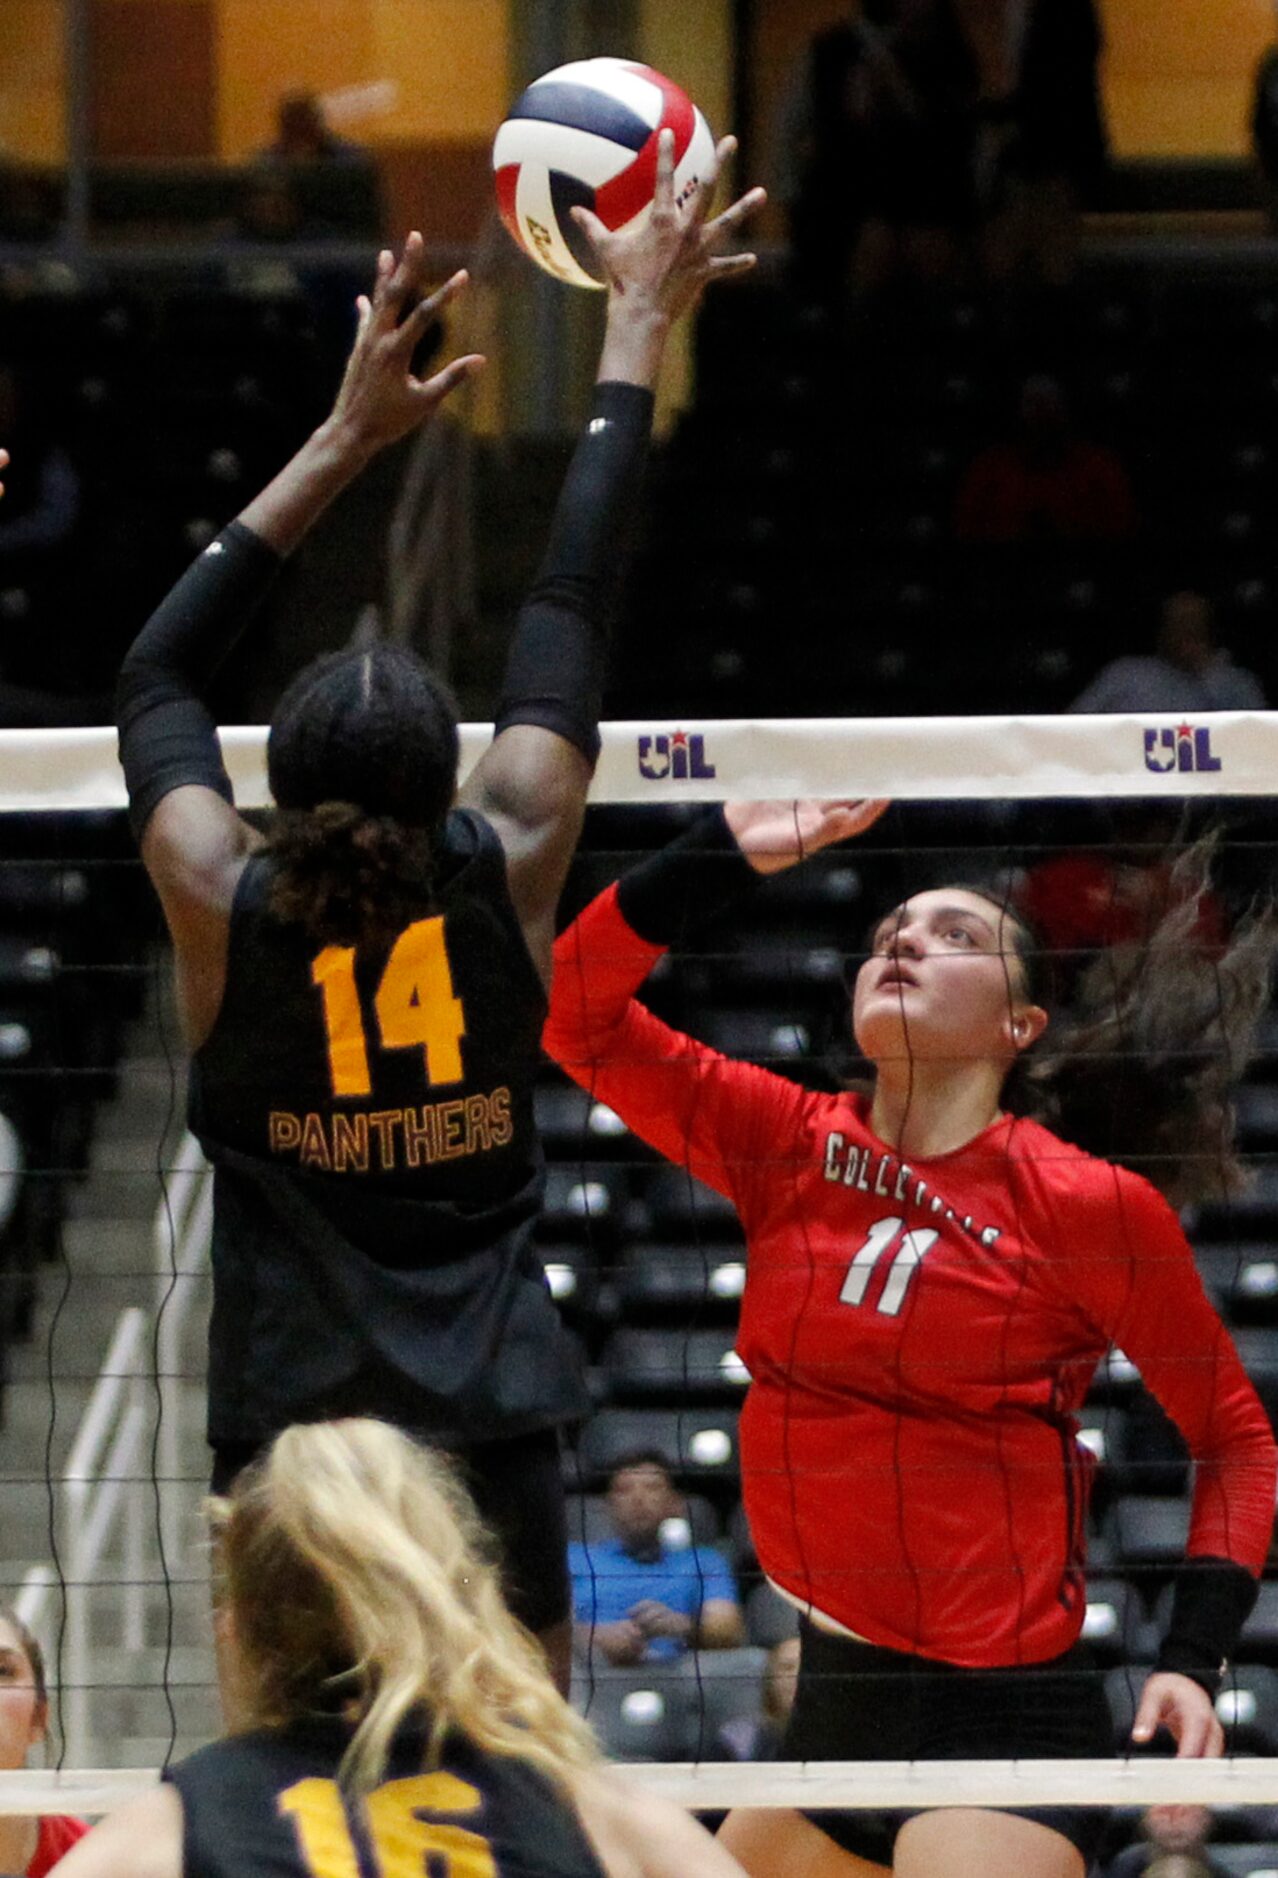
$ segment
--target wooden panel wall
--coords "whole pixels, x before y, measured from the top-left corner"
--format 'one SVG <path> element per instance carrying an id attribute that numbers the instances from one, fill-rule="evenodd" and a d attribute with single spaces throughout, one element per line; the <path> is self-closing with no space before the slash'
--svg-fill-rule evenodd
<path id="1" fill-rule="evenodd" d="M 209 158 L 216 154 L 215 119 L 216 74 L 214 0 L 91 0 L 91 108 L 93 147 L 99 158 L 152 160 Z"/>

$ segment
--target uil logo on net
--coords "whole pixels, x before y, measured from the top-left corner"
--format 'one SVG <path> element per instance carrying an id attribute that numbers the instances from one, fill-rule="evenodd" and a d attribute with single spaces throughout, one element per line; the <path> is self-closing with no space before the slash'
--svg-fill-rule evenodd
<path id="1" fill-rule="evenodd" d="M 716 778 L 716 767 L 706 756 L 704 734 L 677 729 L 672 732 L 647 734 L 638 736 L 638 767 L 641 775 L 652 780 L 706 780 Z"/>
<path id="2" fill-rule="evenodd" d="M 1144 729 L 1144 759 L 1147 770 L 1159 773 L 1196 773 L 1219 772 L 1223 762 L 1212 750 L 1210 726 L 1196 726 L 1183 722 L 1176 727 L 1148 728 Z"/>

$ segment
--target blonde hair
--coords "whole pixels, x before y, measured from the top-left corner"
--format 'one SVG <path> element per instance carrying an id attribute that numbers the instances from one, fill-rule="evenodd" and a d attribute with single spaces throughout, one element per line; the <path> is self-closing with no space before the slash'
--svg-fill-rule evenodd
<path id="1" fill-rule="evenodd" d="M 223 1596 L 235 1626 L 248 1725 L 280 1726 L 317 1710 L 347 1712 L 358 1722 L 338 1777 L 364 1792 L 381 1780 L 396 1730 L 418 1710 L 429 1723 L 426 1765 L 437 1766 L 446 1736 L 459 1732 L 484 1751 L 525 1761 L 566 1790 L 574 1771 L 595 1765 L 602 1757 L 588 1728 L 555 1690 L 538 1645 L 505 1608 L 487 1534 L 450 1463 L 385 1424 L 366 1418 L 291 1427 L 236 1481 L 228 1500 L 211 1503 Z"/>

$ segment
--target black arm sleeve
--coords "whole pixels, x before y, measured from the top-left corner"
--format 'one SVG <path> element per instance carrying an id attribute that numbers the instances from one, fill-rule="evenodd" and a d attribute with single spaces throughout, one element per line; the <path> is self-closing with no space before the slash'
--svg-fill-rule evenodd
<path id="1" fill-rule="evenodd" d="M 1170 1627 L 1158 1653 L 1157 1669 L 1183 1674 L 1199 1684 L 1213 1699 L 1219 1690 L 1223 1668 L 1235 1649 L 1243 1626 L 1256 1601 L 1258 1586 L 1248 1571 L 1234 1561 L 1207 1557 L 1190 1559 L 1181 1568 L 1175 1581 Z"/>
<path id="2" fill-rule="evenodd" d="M 597 759 L 608 633 L 629 560 L 629 547 L 650 436 L 654 401 L 652 392 L 628 384 L 611 382 L 598 385 L 589 421 L 575 451 L 556 510 L 549 546 L 536 581 L 517 618 L 495 724 L 497 732 L 515 724 L 534 724 L 560 735 L 580 749 L 592 765 Z"/>
<path id="3" fill-rule="evenodd" d="M 228 802 L 234 801 L 212 715 L 200 696 L 251 620 L 277 574 L 282 561 L 272 548 L 239 522 L 232 522 L 189 568 L 154 613 L 125 656 L 117 685 L 116 706 L 120 757 L 128 789 L 131 826 L 139 842 L 154 808 L 172 790 L 193 782 L 215 790 Z"/>
<path id="4" fill-rule="evenodd" d="M 681 836 L 625 873 L 618 885 L 618 906 L 628 924 L 646 942 L 668 946 L 679 943 L 760 883 L 761 878 L 741 852 L 729 827 L 721 805 L 700 816 Z"/>

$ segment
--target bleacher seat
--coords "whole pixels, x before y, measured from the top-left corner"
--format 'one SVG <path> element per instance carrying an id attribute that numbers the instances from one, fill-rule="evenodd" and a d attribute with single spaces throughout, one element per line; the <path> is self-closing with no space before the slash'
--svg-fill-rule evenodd
<path id="1" fill-rule="evenodd" d="M 627 1322 L 675 1321 L 684 1326 L 693 1321 L 703 1324 L 712 1319 L 726 1323 L 736 1322 L 745 1281 L 744 1254 L 739 1246 L 710 1243 L 654 1243 L 647 1240 L 626 1245 L 620 1254 L 615 1275 L 617 1300 Z"/>
<path id="2" fill-rule="evenodd" d="M 617 1171 L 594 1163 L 584 1167 L 552 1166 L 547 1169 L 545 1199 L 537 1233 L 541 1239 L 565 1242 L 577 1241 L 593 1246 L 600 1255 L 612 1251 L 623 1229 L 627 1210 L 626 1184 Z"/>
<path id="3" fill-rule="evenodd" d="M 1151 1625 L 1139 1596 L 1130 1583 L 1120 1579 L 1089 1579 L 1087 1586 L 1087 1604 L 1082 1634 L 1100 1663 L 1107 1665 L 1151 1662 L 1156 1653 L 1157 1633 Z"/>
<path id="4" fill-rule="evenodd" d="M 1139 1573 L 1147 1579 L 1159 1572 L 1166 1573 L 1184 1557 L 1189 1525 L 1189 1501 L 1181 1496 L 1126 1496 L 1116 1502 L 1105 1523 L 1110 1530 L 1116 1567 L 1125 1575 Z"/>
<path id="5" fill-rule="evenodd" d="M 1272 1422 L 1278 1423 L 1278 1328 L 1241 1328 L 1233 1334 L 1240 1359 Z"/>
<path id="6" fill-rule="evenodd" d="M 751 1643 L 767 1651 L 798 1633 L 800 1615 L 796 1607 L 778 1593 L 771 1584 L 764 1582 L 754 1586 L 747 1595 L 745 1602 L 745 1616 L 747 1635 Z"/>
<path id="7" fill-rule="evenodd" d="M 664 1166 L 654 1170 L 644 1178 L 641 1188 L 641 1199 L 653 1228 L 660 1235 L 691 1242 L 740 1238 L 740 1222 L 730 1200 L 695 1179 L 682 1168 Z"/>
<path id="8" fill-rule="evenodd" d="M 759 1712 L 767 1651 L 762 1648 L 749 1645 L 727 1650 L 700 1650 L 681 1659 L 680 1667 L 693 1682 L 692 1723 L 695 1734 L 694 1758 L 721 1759 L 716 1743 L 721 1730 L 730 1722 Z"/>
<path id="9" fill-rule="evenodd" d="M 700 1733 L 696 1684 L 672 1666 L 663 1664 L 622 1669 L 592 1664 L 574 1671 L 572 1701 L 594 1728 L 609 1758 L 622 1762 L 679 1761 L 694 1758 Z"/>
<path id="10" fill-rule="evenodd" d="M 1264 1665 L 1240 1663 L 1231 1666 L 1216 1700 L 1216 1713 L 1226 1731 L 1226 1753 L 1245 1753 L 1272 1756 L 1278 1753 L 1278 1671 Z"/>
<path id="11" fill-rule="evenodd" d="M 640 1403 L 659 1400 L 738 1403 L 750 1378 L 734 1349 L 731 1331 L 692 1331 L 622 1328 L 613 1333 L 601 1353 L 599 1361 L 610 1401 Z"/>

